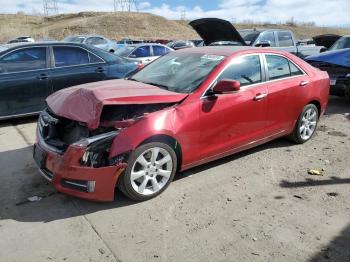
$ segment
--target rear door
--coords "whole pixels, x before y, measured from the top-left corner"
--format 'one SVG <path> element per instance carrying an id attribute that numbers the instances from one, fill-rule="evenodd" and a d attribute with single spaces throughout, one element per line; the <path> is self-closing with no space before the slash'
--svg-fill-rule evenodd
<path id="1" fill-rule="evenodd" d="M 294 125 L 295 121 L 300 113 L 300 105 L 298 95 L 302 91 L 298 89 L 306 88 L 309 83 L 308 80 L 309 77 L 295 64 L 287 58 L 283 56 L 274 54 L 266 54 L 265 59 L 268 82 L 268 95 L 267 99 L 268 103 L 268 123 L 267 132 L 271 135 L 290 130 Z"/>
<path id="2" fill-rule="evenodd" d="M 52 46 L 53 67 L 51 75 L 52 75 L 52 84 L 54 92 L 61 89 L 68 87 L 86 83 L 99 81 L 103 80 L 107 78 L 108 68 L 108 64 L 101 58 L 83 48 L 74 46 Z"/>
<path id="3" fill-rule="evenodd" d="M 20 48 L 3 55 L 0 59 L 0 118 L 10 116 L 28 114 L 41 111 L 44 107 L 46 97 L 51 93 L 51 89 L 49 85 L 49 79 L 50 77 L 48 69 L 48 51 L 46 46 L 38 46 L 36 47 L 30 47 Z"/>
<path id="4" fill-rule="evenodd" d="M 202 146 L 202 159 L 205 159 L 220 155 L 231 150 L 238 149 L 255 141 L 258 141 L 266 136 L 265 132 L 267 113 L 267 86 L 264 80 L 264 76 L 262 64 L 259 55 L 256 54 L 235 58 L 232 62 L 219 76 L 217 82 L 223 79 L 238 80 L 241 84 L 241 90 L 232 94 L 225 94 L 214 96 L 205 96 L 201 99 L 200 110 L 200 123 Z"/>

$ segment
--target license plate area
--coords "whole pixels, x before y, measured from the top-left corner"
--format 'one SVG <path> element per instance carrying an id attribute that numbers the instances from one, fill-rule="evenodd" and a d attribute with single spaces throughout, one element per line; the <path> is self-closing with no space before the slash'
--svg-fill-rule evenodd
<path id="1" fill-rule="evenodd" d="M 46 166 L 46 159 L 47 155 L 45 151 L 40 148 L 39 146 L 35 145 L 34 148 L 33 153 L 33 157 L 36 163 L 40 169 L 44 169 Z"/>
<path id="2" fill-rule="evenodd" d="M 331 79 L 330 81 L 330 85 L 333 86 L 335 86 L 337 81 L 336 79 Z"/>

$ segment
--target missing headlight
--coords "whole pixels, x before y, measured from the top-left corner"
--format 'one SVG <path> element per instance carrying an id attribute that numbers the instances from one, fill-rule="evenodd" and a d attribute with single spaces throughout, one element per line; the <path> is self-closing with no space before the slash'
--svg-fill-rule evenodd
<path id="1" fill-rule="evenodd" d="M 82 145 L 86 145 L 87 147 L 86 151 L 82 157 L 80 161 L 81 165 L 96 168 L 102 167 L 110 165 L 108 160 L 110 147 L 115 137 L 117 136 L 118 132 L 110 132 L 105 134 L 94 137 L 90 137 L 90 138 L 83 141 L 78 142 L 77 144 Z"/>

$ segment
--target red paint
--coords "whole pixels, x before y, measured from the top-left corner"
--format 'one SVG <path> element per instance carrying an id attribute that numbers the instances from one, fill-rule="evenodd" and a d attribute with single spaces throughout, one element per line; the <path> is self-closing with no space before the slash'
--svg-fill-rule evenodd
<path id="1" fill-rule="evenodd" d="M 52 96 L 48 100 L 49 107 L 58 115 L 88 123 L 91 128 L 96 128 L 99 123 L 99 116 L 104 105 L 111 104 L 136 104 L 182 102 L 175 106 L 151 113 L 136 121 L 126 123 L 125 127 L 114 140 L 110 150 L 110 158 L 133 150 L 146 140 L 157 135 L 165 135 L 176 139 L 182 150 L 182 157 L 181 170 L 211 161 L 230 154 L 244 150 L 291 133 L 296 121 L 304 106 L 314 100 L 321 105 L 321 113 L 323 114 L 328 101 L 329 87 L 329 78 L 327 74 L 314 68 L 295 56 L 288 53 L 274 50 L 249 48 L 239 49 L 234 52 L 229 48 L 217 47 L 215 48 L 199 48 L 185 49 L 177 52 L 202 52 L 206 54 L 223 55 L 228 56 L 208 77 L 194 93 L 187 95 L 174 93 L 151 86 L 129 81 L 121 80 L 94 83 L 61 91 Z M 308 74 L 301 76 L 258 84 L 250 88 L 242 88 L 238 91 L 231 94 L 223 94 L 216 97 L 201 97 L 223 69 L 234 58 L 242 55 L 256 53 L 270 53 L 283 55 L 299 65 Z M 50 153 L 47 162 L 47 166 L 55 175 L 54 185 L 60 191 L 80 197 L 103 201 L 112 200 L 117 179 L 125 166 L 109 167 L 96 169 L 79 166 L 79 160 L 84 152 L 84 149 L 71 146 L 62 157 L 46 150 Z M 68 191 L 60 186 L 60 179 L 66 177 L 74 179 L 91 179 L 96 181 L 96 193 L 83 193 Z M 266 98 L 259 101 L 255 101 L 256 95 L 267 94 Z M 310 83 L 305 87 L 300 86 L 302 80 Z M 122 123 L 117 124 L 124 127 Z"/>

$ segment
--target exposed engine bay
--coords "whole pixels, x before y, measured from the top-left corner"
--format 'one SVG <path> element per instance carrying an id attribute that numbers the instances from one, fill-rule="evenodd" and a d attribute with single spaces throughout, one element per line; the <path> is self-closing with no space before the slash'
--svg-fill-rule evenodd
<path id="1" fill-rule="evenodd" d="M 82 165 L 96 168 L 106 166 L 114 165 L 122 161 L 127 157 L 126 154 L 109 159 L 109 151 L 114 138 L 120 133 L 123 128 L 126 128 L 149 113 L 156 112 L 175 104 L 173 103 L 164 103 L 166 104 L 128 105 L 108 105 L 103 108 L 100 120 L 100 126 L 96 129 L 92 130 L 88 128 L 86 124 L 81 122 L 57 116 L 48 108 L 43 111 L 40 115 L 38 125 L 38 129 L 41 137 L 45 143 L 56 151 L 62 154 L 66 151 L 69 146 L 75 143 L 86 146 L 87 150 L 81 160 Z"/>

